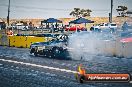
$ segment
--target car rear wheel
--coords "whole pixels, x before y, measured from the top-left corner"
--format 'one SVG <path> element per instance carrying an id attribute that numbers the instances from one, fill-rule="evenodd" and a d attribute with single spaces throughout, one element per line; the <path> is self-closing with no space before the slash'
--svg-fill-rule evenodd
<path id="1" fill-rule="evenodd" d="M 67 59 L 68 53 L 67 55 L 67 50 L 62 48 L 63 47 L 53 47 L 52 50 L 52 57 L 60 59 Z"/>
<path id="2" fill-rule="evenodd" d="M 62 49 L 64 48 L 54 47 L 52 49 L 52 55 L 51 53 L 52 57 L 59 58 L 62 56 Z"/>

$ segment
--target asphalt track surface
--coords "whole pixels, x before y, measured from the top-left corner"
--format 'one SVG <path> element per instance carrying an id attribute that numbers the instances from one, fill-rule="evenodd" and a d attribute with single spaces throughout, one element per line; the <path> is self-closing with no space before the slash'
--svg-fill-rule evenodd
<path id="1" fill-rule="evenodd" d="M 94 72 L 97 73 L 130 73 L 132 76 L 132 59 L 130 58 L 128 59 L 124 58 L 108 57 L 98 56 L 87 61 L 77 60 L 63 60 L 46 58 L 42 56 L 40 57 L 35 57 L 35 56 L 30 54 L 29 51 L 29 49 L 22 48 L 6 47 L 0 46 L 0 87 L 132 87 L 132 83 L 96 83 L 92 82 L 81 84 L 76 81 L 74 72 L 76 72 L 77 67 L 79 64 L 83 64 L 83 65 L 87 70 L 90 73 Z"/>

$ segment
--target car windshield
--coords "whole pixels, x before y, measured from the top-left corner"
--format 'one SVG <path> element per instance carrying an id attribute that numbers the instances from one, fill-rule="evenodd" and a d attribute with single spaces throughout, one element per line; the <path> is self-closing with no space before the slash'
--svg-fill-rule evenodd
<path id="1" fill-rule="evenodd" d="M 33 43 L 32 45 L 48 45 L 52 42 L 35 42 L 37 43 Z"/>
<path id="2" fill-rule="evenodd" d="M 51 43 L 49 42 L 41 42 L 38 44 L 43 45 L 49 45 Z"/>

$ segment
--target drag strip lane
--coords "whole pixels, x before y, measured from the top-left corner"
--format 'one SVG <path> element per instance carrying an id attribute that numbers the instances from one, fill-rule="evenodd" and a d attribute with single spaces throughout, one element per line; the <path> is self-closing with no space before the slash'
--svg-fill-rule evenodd
<path id="1" fill-rule="evenodd" d="M 36 67 L 48 69 L 53 70 L 65 72 L 70 73 L 79 73 L 76 71 L 69 70 L 67 69 L 63 69 L 52 67 L 41 65 L 30 63 L 21 62 L 12 60 L 0 59 L 0 61 L 12 63 L 24 65 Z"/>

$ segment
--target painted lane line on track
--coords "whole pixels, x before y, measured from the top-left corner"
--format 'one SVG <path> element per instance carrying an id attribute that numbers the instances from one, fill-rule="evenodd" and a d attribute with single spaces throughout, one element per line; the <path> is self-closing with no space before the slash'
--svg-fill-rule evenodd
<path id="1" fill-rule="evenodd" d="M 65 72 L 72 73 L 77 73 L 79 72 L 75 71 L 64 69 L 56 68 L 42 65 L 35 64 L 22 62 L 11 60 L 0 59 L 0 61 L 13 63 L 18 64 L 30 66 L 42 68 L 53 70 Z"/>

